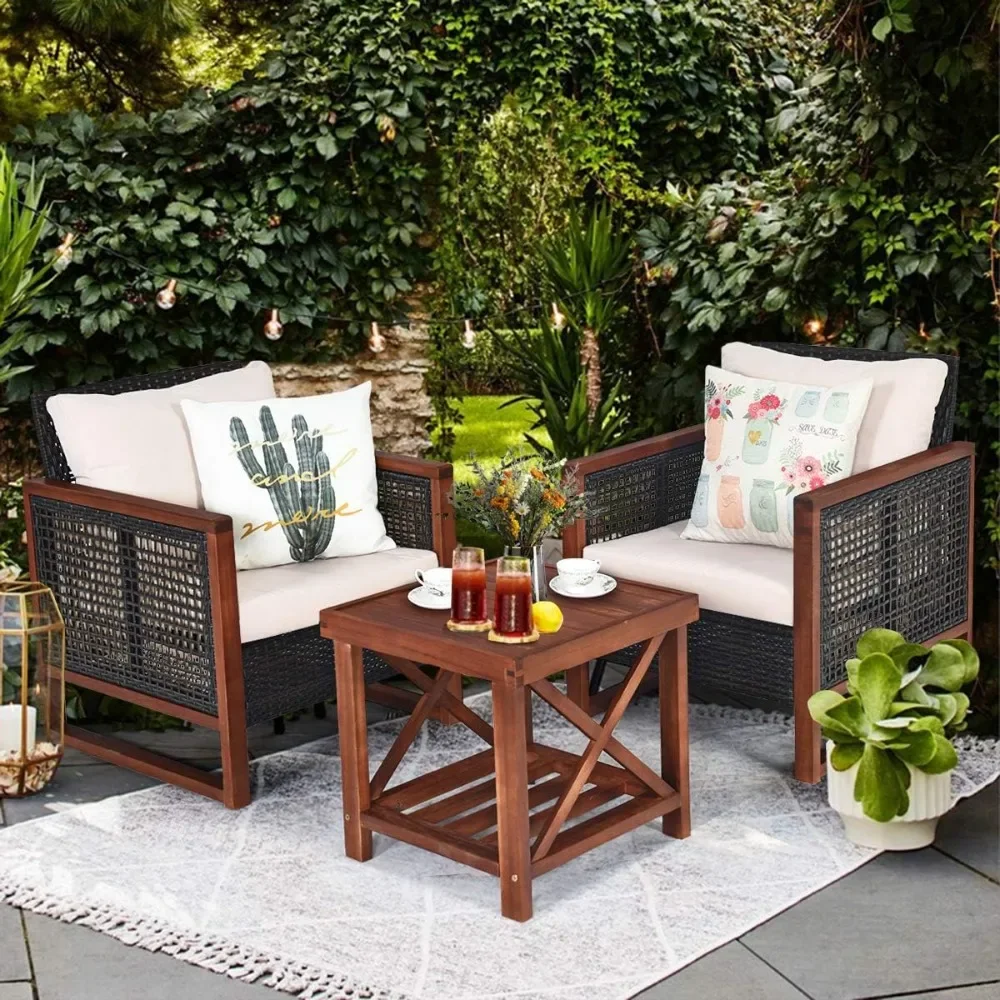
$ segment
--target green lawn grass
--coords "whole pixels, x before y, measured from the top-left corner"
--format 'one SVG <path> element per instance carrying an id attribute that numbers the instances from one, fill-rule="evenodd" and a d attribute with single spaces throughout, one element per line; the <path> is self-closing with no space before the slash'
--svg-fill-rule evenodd
<path id="1" fill-rule="evenodd" d="M 464 421 L 455 428 L 456 438 L 452 454 L 455 479 L 468 481 L 471 477 L 471 461 L 473 457 L 485 466 L 497 464 L 510 449 L 516 452 L 530 450 L 524 438 L 524 433 L 530 430 L 535 418 L 525 401 L 500 409 L 501 405 L 515 397 L 509 396 L 469 396 L 462 399 L 460 406 Z M 488 558 L 501 554 L 502 548 L 495 536 L 475 525 L 460 519 L 456 525 L 459 542 L 485 547 Z M 540 441 L 548 445 L 548 435 L 541 429 L 531 433 Z"/>
<path id="2" fill-rule="evenodd" d="M 464 421 L 455 428 L 456 441 L 451 454 L 456 478 L 468 480 L 471 476 L 471 458 L 475 457 L 486 466 L 500 461 L 508 450 L 530 450 L 523 435 L 530 430 L 535 419 L 526 400 L 501 409 L 502 405 L 516 397 L 508 396 L 469 396 L 462 399 L 460 406 Z M 549 443 L 548 435 L 542 428 L 532 434 L 545 445 Z"/>

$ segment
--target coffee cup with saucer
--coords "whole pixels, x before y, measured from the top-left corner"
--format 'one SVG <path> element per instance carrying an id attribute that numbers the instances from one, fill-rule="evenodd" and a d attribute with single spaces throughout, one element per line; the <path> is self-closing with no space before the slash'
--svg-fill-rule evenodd
<path id="1" fill-rule="evenodd" d="M 447 567 L 436 567 L 423 570 L 418 569 L 415 573 L 415 578 L 421 586 L 410 591 L 407 596 L 410 602 L 420 607 L 432 610 L 450 610 L 451 604 L 452 570 Z"/>
<path id="2" fill-rule="evenodd" d="M 586 558 L 565 558 L 559 560 L 556 565 L 558 577 L 568 590 L 582 590 L 593 582 L 600 569 L 600 561 Z"/>

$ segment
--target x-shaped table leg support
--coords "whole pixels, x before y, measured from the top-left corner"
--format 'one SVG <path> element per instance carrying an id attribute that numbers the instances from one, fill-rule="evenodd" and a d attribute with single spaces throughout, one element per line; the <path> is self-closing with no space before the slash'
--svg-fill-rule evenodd
<path id="1" fill-rule="evenodd" d="M 601 755 L 605 751 L 658 796 L 671 795 L 671 787 L 613 736 L 613 732 L 640 686 L 666 635 L 660 634 L 645 641 L 600 724 L 546 680 L 532 683 L 532 689 L 591 739 L 588 746 L 548 820 L 536 839 L 531 860 L 536 863 L 547 855 L 597 764 Z"/>

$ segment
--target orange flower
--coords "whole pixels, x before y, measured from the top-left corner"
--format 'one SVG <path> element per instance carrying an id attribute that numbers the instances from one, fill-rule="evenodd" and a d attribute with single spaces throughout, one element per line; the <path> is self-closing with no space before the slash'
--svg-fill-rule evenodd
<path id="1" fill-rule="evenodd" d="M 536 467 L 532 467 L 529 471 L 531 476 L 536 480 L 544 482 L 546 480 L 546 476 L 544 472 Z"/>
<path id="2" fill-rule="evenodd" d="M 541 495 L 542 500 L 557 509 L 561 509 L 565 507 L 566 503 L 566 497 L 557 490 L 547 489 Z"/>
<path id="3" fill-rule="evenodd" d="M 513 477 L 512 471 L 508 469 L 502 472 L 502 478 L 507 481 L 510 481 Z"/>
<path id="4" fill-rule="evenodd" d="M 502 496 L 496 496 L 490 501 L 490 505 L 495 508 L 505 511 L 509 508 L 510 502 L 509 498 Z"/>
<path id="5" fill-rule="evenodd" d="M 484 489 L 480 488 L 476 488 L 474 491 L 474 495 L 478 497 L 482 497 L 485 493 Z"/>

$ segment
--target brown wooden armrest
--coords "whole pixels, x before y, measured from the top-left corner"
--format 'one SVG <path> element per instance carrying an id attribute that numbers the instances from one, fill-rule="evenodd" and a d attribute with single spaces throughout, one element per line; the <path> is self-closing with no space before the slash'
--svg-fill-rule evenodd
<path id="1" fill-rule="evenodd" d="M 453 475 L 453 466 L 449 463 L 429 460 L 376 451 L 376 464 L 379 469 L 435 480 L 442 479 L 451 479 Z"/>
<path id="2" fill-rule="evenodd" d="M 589 474 L 639 460 L 677 448 L 699 443 L 704 440 L 704 425 L 700 424 L 613 448 L 588 456 L 572 460 L 568 464 L 568 468 L 580 480 Z"/>
<path id="3" fill-rule="evenodd" d="M 970 442 L 951 442 L 863 472 L 796 497 L 794 501 L 797 509 L 818 512 L 822 509 L 940 466 L 965 458 L 974 458 L 974 444 Z"/>
<path id="4" fill-rule="evenodd" d="M 58 480 L 34 478 L 24 482 L 24 493 L 26 504 L 31 496 L 43 497 L 59 501 L 170 525 L 212 535 L 232 532 L 232 520 L 230 516 L 136 496 Z"/>

